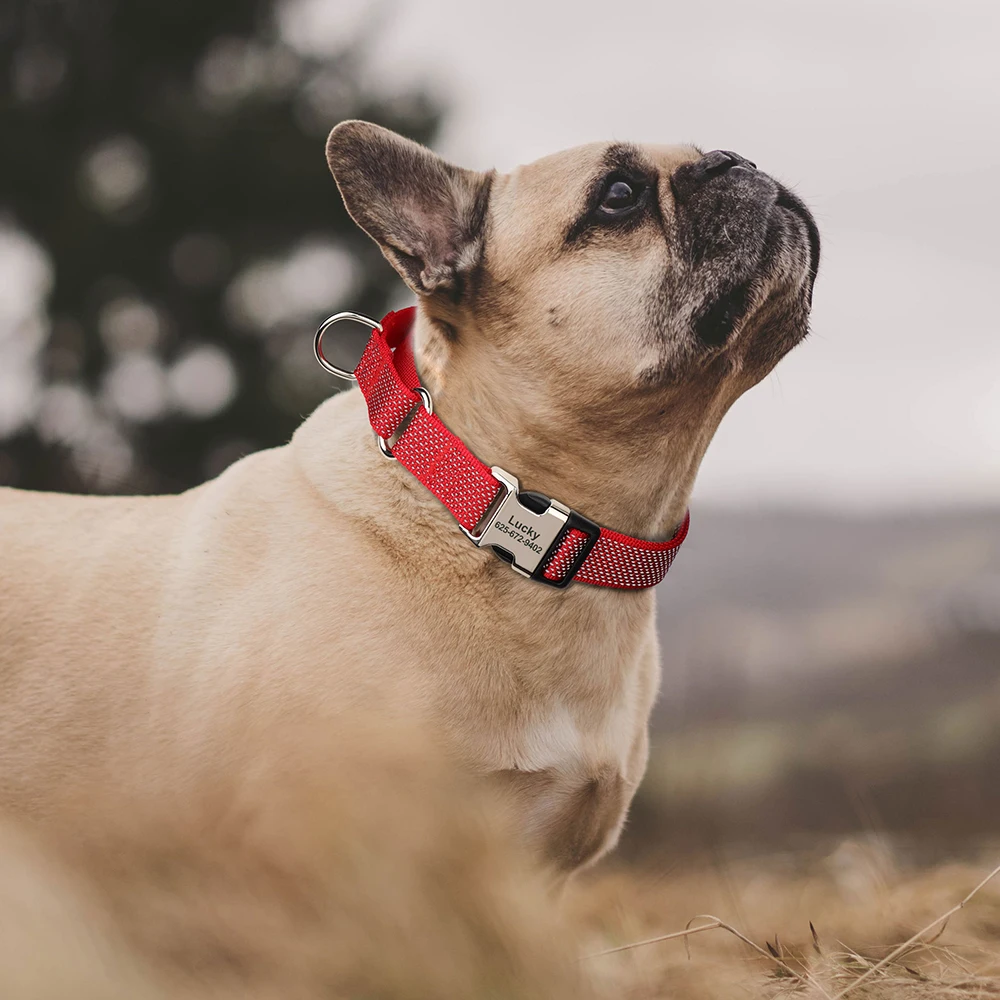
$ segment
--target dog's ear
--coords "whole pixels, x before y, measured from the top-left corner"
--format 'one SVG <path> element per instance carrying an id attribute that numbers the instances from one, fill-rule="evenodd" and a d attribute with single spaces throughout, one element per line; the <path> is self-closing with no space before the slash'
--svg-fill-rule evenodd
<path id="1" fill-rule="evenodd" d="M 464 276 L 478 264 L 482 253 L 483 231 L 493 175 L 466 170 L 450 164 L 422 146 L 384 128 L 363 121 L 345 121 L 332 130 L 326 148 L 328 162 L 348 211 L 356 223 L 378 243 L 386 257 L 415 292 L 426 296 L 443 290 L 456 299 L 461 292 Z"/>

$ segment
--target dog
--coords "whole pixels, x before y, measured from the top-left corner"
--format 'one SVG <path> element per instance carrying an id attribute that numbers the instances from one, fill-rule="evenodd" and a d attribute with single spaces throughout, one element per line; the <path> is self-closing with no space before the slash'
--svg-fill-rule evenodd
<path id="1" fill-rule="evenodd" d="M 648 758 L 647 726 L 660 672 L 652 590 L 617 590 L 578 583 L 561 590 L 525 579 L 487 549 L 470 544 L 443 505 L 397 462 L 386 461 L 373 440 L 363 395 L 349 390 L 322 403 L 285 446 L 249 455 L 206 484 L 176 496 L 108 498 L 0 490 L 0 807 L 42 822 L 113 821 L 104 786 L 121 796 L 184 796 L 205 782 L 249 770 L 272 733 L 294 721 L 336 728 L 359 712 L 394 723 L 419 717 L 462 768 L 483 776 L 514 809 L 525 841 L 564 872 L 589 864 L 615 844 Z M 700 461 L 725 411 L 805 337 L 819 257 L 817 226 L 799 198 L 735 152 L 614 142 L 584 145 L 503 174 L 460 169 L 403 137 L 369 123 L 348 120 L 331 132 L 326 155 L 348 211 L 415 293 L 418 303 L 412 337 L 417 366 L 440 419 L 478 456 L 604 526 L 646 539 L 668 539 L 682 522 Z"/>

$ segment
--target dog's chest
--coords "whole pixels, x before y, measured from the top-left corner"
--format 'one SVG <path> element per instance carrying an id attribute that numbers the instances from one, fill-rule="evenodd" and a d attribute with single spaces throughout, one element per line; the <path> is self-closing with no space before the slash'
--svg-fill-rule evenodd
<path id="1" fill-rule="evenodd" d="M 553 705 L 538 712 L 511 733 L 510 747 L 505 751 L 508 758 L 503 764 L 508 768 L 525 771 L 538 771 L 555 768 L 560 769 L 569 768 L 587 757 L 588 743 L 593 741 L 593 734 L 587 733 L 564 703 L 558 701 Z"/>
<path id="2" fill-rule="evenodd" d="M 565 701 L 555 699 L 547 705 L 538 707 L 510 732 L 502 752 L 501 767 L 529 772 L 550 771 L 581 773 L 594 764 L 617 766 L 624 769 L 639 726 L 646 722 L 637 718 L 634 710 L 621 701 L 600 713 L 574 711 Z"/>

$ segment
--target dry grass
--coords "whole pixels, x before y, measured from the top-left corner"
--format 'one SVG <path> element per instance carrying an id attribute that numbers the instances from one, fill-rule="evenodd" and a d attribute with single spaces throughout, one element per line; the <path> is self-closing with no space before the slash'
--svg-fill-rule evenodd
<path id="1" fill-rule="evenodd" d="M 884 850 L 853 843 L 805 874 L 785 864 L 749 863 L 648 877 L 625 871 L 592 877 L 574 888 L 569 903 L 578 921 L 589 930 L 590 953 L 584 959 L 613 996 L 686 1000 L 768 1000 L 783 996 L 814 1000 L 919 1000 L 1000 996 L 1000 872 L 959 863 L 909 873 L 895 870 Z M 696 914 L 720 914 L 693 919 L 688 933 L 682 925 Z"/>

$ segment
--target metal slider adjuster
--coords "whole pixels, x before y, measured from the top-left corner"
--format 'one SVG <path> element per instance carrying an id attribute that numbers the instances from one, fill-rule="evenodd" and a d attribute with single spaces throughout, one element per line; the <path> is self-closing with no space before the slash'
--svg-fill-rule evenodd
<path id="1" fill-rule="evenodd" d="M 504 469 L 494 466 L 490 472 L 502 485 L 501 491 L 477 529 L 470 531 L 462 527 L 462 531 L 479 547 L 489 546 L 520 575 L 557 588 L 567 587 L 601 535 L 599 526 L 558 501 L 536 492 L 519 490 L 518 480 Z M 581 531 L 587 537 L 580 550 L 561 579 L 548 579 L 543 574 L 549 559 L 572 528 Z"/>
<path id="2" fill-rule="evenodd" d="M 340 322 L 351 321 L 366 326 L 373 331 L 383 332 L 382 325 L 369 317 L 353 312 L 341 312 L 327 318 L 317 330 L 313 340 L 313 350 L 315 358 L 326 371 L 340 378 L 357 383 L 357 378 L 353 371 L 349 371 L 338 366 L 327 359 L 323 350 L 323 339 L 328 330 Z M 421 386 L 417 386 L 414 391 L 429 414 L 433 414 L 433 400 L 428 391 Z M 395 460 L 388 439 L 376 434 L 375 436 L 380 453 L 388 460 Z M 401 432 L 397 430 L 396 437 L 401 436 Z M 414 409 L 420 404 L 415 402 Z M 408 416 L 412 417 L 413 409 Z M 408 418 L 404 418 L 404 425 Z"/>

